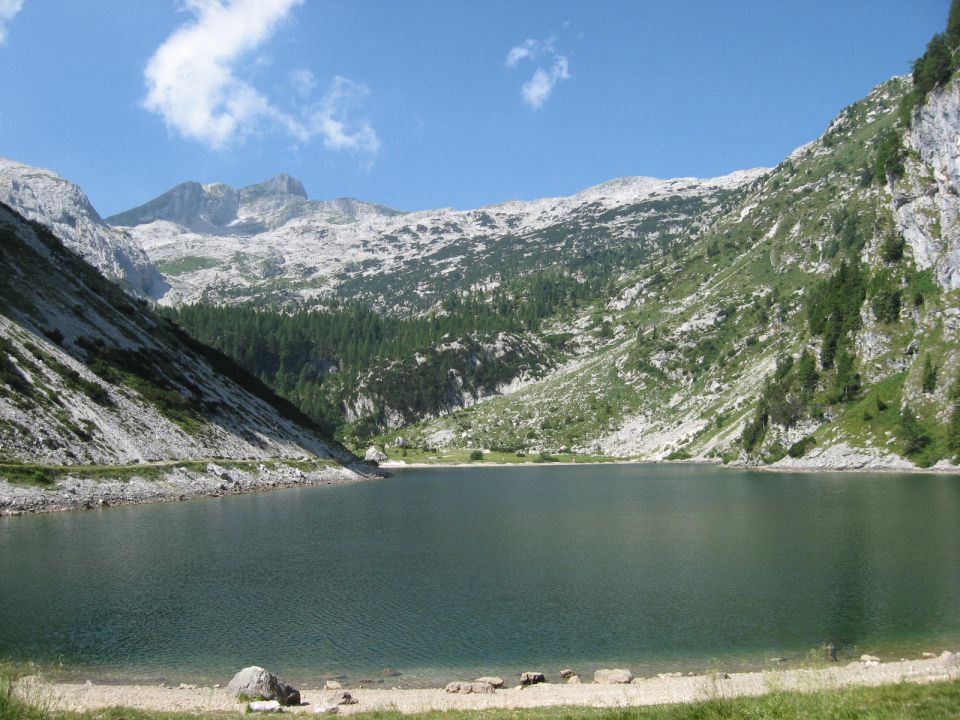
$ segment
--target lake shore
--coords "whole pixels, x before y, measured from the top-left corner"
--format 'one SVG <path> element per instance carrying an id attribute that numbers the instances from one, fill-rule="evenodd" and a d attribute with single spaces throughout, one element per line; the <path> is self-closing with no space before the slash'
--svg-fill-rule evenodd
<path id="1" fill-rule="evenodd" d="M 0 517 L 19 515 L 95 509 L 117 506 L 170 502 L 244 494 L 289 488 L 347 483 L 385 477 L 386 473 L 367 463 L 339 464 L 312 464 L 308 462 L 278 460 L 241 463 L 222 460 L 211 460 L 206 462 L 173 464 L 159 477 L 136 474 L 136 468 L 125 478 L 108 478 L 84 477 L 81 466 L 76 475 L 68 474 L 49 488 L 13 483 L 0 479 Z"/>
<path id="2" fill-rule="evenodd" d="M 628 684 L 609 685 L 589 683 L 587 678 L 583 684 L 547 683 L 521 688 L 499 689 L 492 693 L 470 694 L 449 693 L 442 689 L 391 689 L 347 688 L 357 703 L 338 707 L 339 714 L 350 714 L 388 710 L 406 713 L 452 710 L 510 709 L 566 706 L 621 707 L 695 702 L 712 699 L 762 695 L 774 691 L 817 691 L 859 686 L 875 686 L 905 682 L 922 684 L 960 680 L 960 653 L 944 652 L 937 657 L 881 663 L 870 660 L 815 669 L 799 669 L 638 679 Z M 235 711 L 243 712 L 247 707 L 223 689 L 182 685 L 178 687 L 56 683 L 32 675 L 17 682 L 17 693 L 26 701 L 55 710 L 90 711 L 120 706 L 142 710 L 210 713 Z M 311 713 L 332 701 L 335 690 L 300 689 L 304 705 L 286 708 L 284 712 Z"/>

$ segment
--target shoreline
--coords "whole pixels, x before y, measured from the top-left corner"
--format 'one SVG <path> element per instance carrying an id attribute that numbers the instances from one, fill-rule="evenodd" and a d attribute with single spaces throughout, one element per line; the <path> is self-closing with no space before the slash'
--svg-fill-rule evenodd
<path id="1" fill-rule="evenodd" d="M 0 477 L 0 518 L 18 516 L 100 509 L 112 507 L 176 502 L 239 495 L 294 488 L 349 483 L 384 478 L 388 474 L 371 465 L 358 462 L 347 464 L 320 464 L 313 468 L 296 467 L 305 461 L 289 458 L 273 458 L 257 462 L 249 463 L 250 467 L 232 465 L 230 460 L 208 460 L 202 470 L 172 465 L 170 471 L 157 478 L 149 478 L 133 473 L 127 479 L 108 478 L 100 479 L 68 474 L 49 489 L 13 483 Z"/>
<path id="2" fill-rule="evenodd" d="M 960 475 L 960 466 L 935 466 L 928 468 L 890 466 L 866 467 L 860 466 L 838 467 L 819 467 L 810 465 L 782 466 L 760 464 L 756 465 L 732 462 L 726 463 L 716 459 L 704 458 L 700 459 L 670 460 L 619 459 L 599 461 L 570 462 L 566 461 L 548 462 L 487 462 L 483 461 L 465 462 L 407 462 L 391 460 L 380 463 L 378 467 L 385 470 L 445 468 L 515 468 L 573 466 L 620 466 L 624 465 L 651 466 L 705 466 L 736 470 L 749 470 L 778 473 L 867 474 L 911 474 L 934 475 Z"/>
<path id="3" fill-rule="evenodd" d="M 547 682 L 522 688 L 511 687 L 490 692 L 464 694 L 447 692 L 441 688 L 415 689 L 347 688 L 357 703 L 338 707 L 341 714 L 389 711 L 416 713 L 429 711 L 503 709 L 568 706 L 619 707 L 687 703 L 711 699 L 756 696 L 779 690 L 811 691 L 901 683 L 926 683 L 960 680 L 960 652 L 945 651 L 937 657 L 881 663 L 872 658 L 816 669 L 797 669 L 691 675 L 678 677 L 669 674 L 643 679 L 637 678 L 627 684 L 595 684 L 585 677 L 583 684 Z M 49 682 L 36 675 L 17 680 L 16 691 L 25 700 L 58 710 L 91 711 L 120 706 L 140 710 L 212 713 L 219 712 L 245 712 L 246 706 L 221 687 L 209 688 L 183 684 L 176 688 L 167 686 L 85 684 Z M 302 705 L 284 708 L 284 712 L 311 713 L 330 702 L 337 689 L 301 689 Z M 548 679 L 558 679 L 553 673 Z"/>

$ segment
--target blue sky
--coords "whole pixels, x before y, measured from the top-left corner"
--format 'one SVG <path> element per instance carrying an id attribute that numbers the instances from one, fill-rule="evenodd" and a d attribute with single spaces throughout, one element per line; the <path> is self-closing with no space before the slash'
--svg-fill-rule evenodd
<path id="1" fill-rule="evenodd" d="M 403 209 L 478 206 L 504 200 L 568 194 L 621 175 L 713 176 L 748 167 L 775 165 L 797 146 L 818 136 L 837 113 L 891 75 L 905 73 L 933 33 L 944 29 L 949 0 L 722 1 L 410 0 L 0 0 L 0 156 L 55 170 L 83 187 L 101 214 L 108 215 L 144 202 L 184 179 L 245 185 L 285 171 L 301 179 L 312 198 L 351 196 Z"/>

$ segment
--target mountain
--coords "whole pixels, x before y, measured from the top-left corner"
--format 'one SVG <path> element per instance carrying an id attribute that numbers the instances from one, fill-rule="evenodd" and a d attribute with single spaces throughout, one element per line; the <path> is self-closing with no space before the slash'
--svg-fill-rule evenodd
<path id="1" fill-rule="evenodd" d="M 352 458 L 341 446 L 320 436 L 306 417 L 220 353 L 197 342 L 105 278 L 63 244 L 45 227 L 0 204 L 0 476 L 22 482 L 18 486 L 0 480 L 0 514 L 24 509 L 72 507 L 108 496 L 116 501 L 230 491 L 260 484 L 295 484 L 323 472 L 347 473 L 341 466 Z M 143 479 L 165 480 L 159 485 Z"/>
<path id="2" fill-rule="evenodd" d="M 935 89 L 904 123 L 902 107 L 913 91 L 910 78 L 894 78 L 843 111 L 818 140 L 799 149 L 705 226 L 680 252 L 658 258 L 622 277 L 604 308 L 543 330 L 588 335 L 605 322 L 614 335 L 603 347 L 562 364 L 546 376 L 511 393 L 401 430 L 405 442 L 424 448 L 465 447 L 554 453 L 568 451 L 650 459 L 709 459 L 786 468 L 906 468 L 950 464 L 960 453 L 960 293 L 957 286 L 960 257 L 958 146 L 960 139 L 960 81 L 954 79 Z"/>
<path id="3" fill-rule="evenodd" d="M 78 253 L 107 276 L 118 281 L 134 294 L 145 298 L 156 299 L 167 292 L 168 285 L 139 245 L 132 241 L 129 235 L 104 223 L 86 196 L 78 186 L 49 171 L 0 158 L 0 201 L 13 208 L 27 218 L 43 223 L 61 239 L 66 246 Z"/>
<path id="4" fill-rule="evenodd" d="M 447 209 L 405 213 L 351 199 L 308 201 L 302 184 L 286 175 L 247 188 L 183 183 L 143 206 L 108 218 L 141 245 L 166 276 L 173 289 L 160 300 L 166 305 L 200 302 L 219 304 L 245 302 L 294 304 L 351 300 L 391 309 L 425 309 L 453 292 L 503 281 L 558 262 L 612 254 L 634 262 L 670 246 L 745 186 L 766 172 L 761 168 L 707 180 L 685 179 L 622 178 L 572 196 L 524 202 L 514 201 L 466 212 Z"/>

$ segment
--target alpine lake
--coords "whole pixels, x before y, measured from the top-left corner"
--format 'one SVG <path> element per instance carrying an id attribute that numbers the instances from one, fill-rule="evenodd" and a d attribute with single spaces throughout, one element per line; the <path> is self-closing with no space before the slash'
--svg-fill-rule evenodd
<path id="1" fill-rule="evenodd" d="M 628 667 L 637 675 L 795 665 L 823 656 L 826 642 L 838 648 L 841 662 L 865 652 L 891 659 L 960 648 L 960 477 L 947 475 L 776 473 L 697 465 L 602 465 L 399 469 L 389 479 L 174 503 L 0 519 L 0 658 L 62 666 L 64 676 L 106 682 L 225 683 L 241 667 L 259 664 L 294 682 L 322 685 L 324 679 L 397 687 L 427 686 L 494 673 L 510 679 L 526 669 L 554 676 L 567 666 L 587 676 L 600 667 Z"/>

